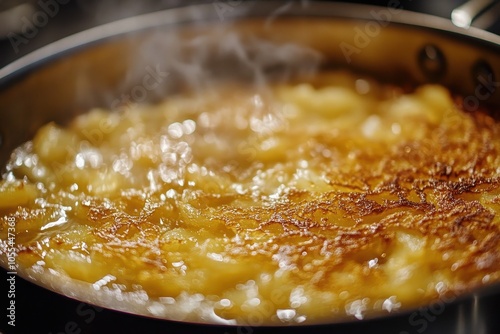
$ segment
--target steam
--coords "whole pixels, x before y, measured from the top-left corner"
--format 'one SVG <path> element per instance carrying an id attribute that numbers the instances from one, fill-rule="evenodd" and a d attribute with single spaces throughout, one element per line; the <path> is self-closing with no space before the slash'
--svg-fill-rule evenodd
<path id="1" fill-rule="evenodd" d="M 145 80 L 149 67 L 169 75 L 153 90 L 147 91 L 147 101 L 157 101 L 173 93 L 184 90 L 201 93 L 214 88 L 217 83 L 234 80 L 252 85 L 255 89 L 264 90 L 272 83 L 283 82 L 295 76 L 314 74 L 318 69 L 322 61 L 322 55 L 310 47 L 292 43 L 278 43 L 250 34 L 247 30 L 244 34 L 235 29 L 232 23 L 215 22 L 207 23 L 196 19 L 202 16 L 195 7 L 191 10 L 192 20 L 188 27 L 189 33 L 185 35 L 182 26 L 179 31 L 174 25 L 169 32 L 161 28 L 141 39 L 130 58 L 125 77 L 118 88 L 118 92 L 127 92 Z M 261 24 L 268 29 L 273 29 L 264 19 Z M 119 93 L 113 92 L 109 98 L 114 101 Z"/>

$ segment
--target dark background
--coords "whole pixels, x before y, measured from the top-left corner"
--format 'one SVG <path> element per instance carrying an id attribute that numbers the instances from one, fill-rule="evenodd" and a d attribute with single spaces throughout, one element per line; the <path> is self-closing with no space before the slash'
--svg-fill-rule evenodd
<path id="1" fill-rule="evenodd" d="M 0 271 L 2 301 L 0 316 L 0 333 L 58 333 L 187 333 L 241 333 L 250 334 L 263 332 L 276 333 L 280 332 L 293 333 L 303 332 L 303 329 L 297 328 L 278 331 L 274 329 L 260 329 L 248 327 L 226 328 L 180 324 L 137 317 L 107 310 L 97 309 L 89 305 L 74 301 L 39 288 L 19 278 L 16 278 L 16 328 L 5 325 L 9 319 L 5 318 L 7 303 L 6 271 Z M 29 39 L 28 43 L 19 45 L 17 52 L 8 38 L 0 38 L 0 68 L 30 52 L 46 44 L 79 31 L 108 22 L 138 14 L 159 10 L 188 3 L 188 1 L 177 0 L 143 1 L 124 1 L 70 0 L 64 4 L 60 4 L 58 13 L 39 29 L 34 37 Z M 410 327 L 408 321 L 409 314 L 392 320 L 389 328 L 383 320 L 368 321 L 354 326 L 344 325 L 333 328 L 320 326 L 308 329 L 307 332 L 316 333 L 400 333 L 405 331 L 416 334 L 419 327 Z M 464 2 L 459 0 L 447 1 L 417 0 L 409 1 L 401 0 L 404 9 L 432 14 L 446 18 L 450 17 L 452 9 Z M 422 333 L 443 333 L 448 332 L 459 333 L 456 328 L 449 328 L 447 318 L 444 314 L 428 323 L 433 325 Z M 483 305 L 489 305 L 490 317 L 499 311 L 499 301 L 488 297 Z M 388 1 L 352 1 L 387 6 Z M 488 29 L 496 34 L 500 33 L 500 24 L 498 22 Z M 465 306 L 464 312 L 469 312 L 476 306 L 472 303 Z M 500 333 L 500 328 L 495 328 L 492 333 Z M 0 0 L 0 10 L 6 1 Z M 216 0 L 210 1 L 196 1 L 212 3 Z M 466 328 L 462 333 L 470 333 Z M 447 308 L 457 307 L 449 304 Z M 35 7 L 40 5 L 35 1 Z M 491 314 L 491 309 L 496 310 Z"/>

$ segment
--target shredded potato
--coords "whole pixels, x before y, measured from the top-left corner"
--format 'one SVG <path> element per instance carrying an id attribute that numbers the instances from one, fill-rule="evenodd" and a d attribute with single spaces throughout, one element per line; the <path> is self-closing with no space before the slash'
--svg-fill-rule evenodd
<path id="1" fill-rule="evenodd" d="M 245 325 L 258 318 L 260 324 L 320 323 L 353 318 L 359 319 L 427 304 L 446 294 L 456 296 L 477 287 L 500 281 L 500 125 L 484 112 L 465 113 L 444 87 L 425 85 L 411 92 L 339 73 L 329 74 L 310 80 L 273 86 L 261 91 L 242 86 L 220 87 L 203 95 L 178 95 L 153 106 L 140 106 L 118 113 L 97 109 L 80 116 L 65 128 L 51 122 L 39 130 L 34 139 L 14 151 L 0 185 L 0 255 L 6 264 L 8 222 L 15 221 L 17 258 L 20 271 L 35 278 L 40 273 L 88 283 L 88 294 L 112 296 L 95 300 L 103 305 L 118 297 L 124 310 L 170 319 Z M 335 83 L 338 76 L 343 77 L 341 85 Z"/>

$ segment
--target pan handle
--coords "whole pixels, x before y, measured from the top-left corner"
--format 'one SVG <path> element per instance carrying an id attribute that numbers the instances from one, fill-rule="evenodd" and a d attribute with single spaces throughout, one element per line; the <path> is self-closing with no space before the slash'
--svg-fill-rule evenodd
<path id="1" fill-rule="evenodd" d="M 494 0 L 469 0 L 452 11 L 451 16 L 452 23 L 461 28 L 468 28 L 473 25 L 478 28 L 485 29 L 493 25 L 499 16 L 500 10 L 500 1 Z"/>

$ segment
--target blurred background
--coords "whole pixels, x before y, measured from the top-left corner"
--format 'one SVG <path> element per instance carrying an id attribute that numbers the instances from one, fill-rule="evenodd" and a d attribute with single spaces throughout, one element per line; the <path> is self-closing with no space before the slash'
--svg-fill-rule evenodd
<path id="1" fill-rule="evenodd" d="M 18 0 L 0 0 L 0 68 L 20 57 L 46 44 L 77 32 L 109 22 L 139 14 L 185 5 L 197 3 L 211 3 L 215 6 L 233 5 L 245 0 L 218 0 L 200 1 L 178 0 L 144 0 L 140 1 L 126 0 Z M 400 0 L 401 7 L 407 10 L 427 13 L 443 17 L 450 18 L 453 10 L 467 2 L 463 0 L 440 1 L 428 0 Z M 486 15 L 482 15 L 474 24 L 500 35 L 500 1 L 490 0 L 473 0 L 472 3 L 489 7 Z M 356 0 L 351 2 L 364 3 L 383 6 L 387 6 L 396 0 L 384 0 L 364 1 Z M 306 6 L 308 0 L 296 1 Z"/>

